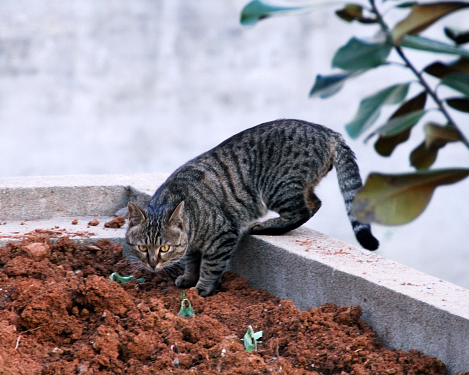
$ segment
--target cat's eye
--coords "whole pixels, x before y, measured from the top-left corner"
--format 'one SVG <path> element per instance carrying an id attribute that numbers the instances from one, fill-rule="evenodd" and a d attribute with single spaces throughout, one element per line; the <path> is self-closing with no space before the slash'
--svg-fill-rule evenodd
<path id="1" fill-rule="evenodd" d="M 168 245 L 163 245 L 160 247 L 160 251 L 163 252 L 167 252 L 170 248 L 170 246 Z"/>
<path id="2" fill-rule="evenodd" d="M 143 252 L 146 252 L 148 249 L 148 247 L 144 245 L 138 245 L 138 249 Z"/>

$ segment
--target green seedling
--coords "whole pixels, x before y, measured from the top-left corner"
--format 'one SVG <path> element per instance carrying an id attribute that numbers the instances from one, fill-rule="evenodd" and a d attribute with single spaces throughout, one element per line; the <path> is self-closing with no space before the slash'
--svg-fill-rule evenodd
<path id="1" fill-rule="evenodd" d="M 263 331 L 254 332 L 254 331 L 251 325 L 249 325 L 246 334 L 245 334 L 243 339 L 240 340 L 244 341 L 244 346 L 245 350 L 249 353 L 252 353 L 252 351 L 257 351 L 257 344 L 262 342 L 258 340 L 262 337 L 263 333 Z"/>
<path id="2" fill-rule="evenodd" d="M 190 299 L 185 298 L 185 294 L 184 291 L 181 291 L 181 298 L 182 298 L 180 312 L 177 314 L 185 318 L 188 317 L 195 316 L 195 314 L 190 301 L 188 300 Z"/>
<path id="3" fill-rule="evenodd" d="M 111 281 L 115 281 L 120 284 L 121 283 L 127 283 L 136 278 L 133 276 L 120 276 L 117 272 L 113 272 L 109 277 Z M 135 279 L 140 283 L 144 283 L 145 281 L 145 279 L 144 278 Z"/>

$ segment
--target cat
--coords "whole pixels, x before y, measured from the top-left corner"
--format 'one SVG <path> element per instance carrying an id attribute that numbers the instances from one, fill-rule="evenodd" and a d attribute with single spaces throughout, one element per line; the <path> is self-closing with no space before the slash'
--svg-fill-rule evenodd
<path id="1" fill-rule="evenodd" d="M 352 201 L 363 185 L 354 154 L 346 144 L 340 134 L 326 127 L 300 120 L 282 119 L 254 126 L 233 136 L 214 148 L 191 160 L 176 170 L 157 190 L 143 209 L 132 203 L 128 203 L 129 221 L 126 238 L 134 254 L 152 270 L 156 271 L 182 260 L 185 268 L 184 274 L 176 278 L 176 287 L 187 288 L 195 286 L 201 296 L 208 296 L 214 291 L 234 249 L 245 232 L 257 235 L 281 235 L 298 227 L 310 219 L 321 208 L 321 202 L 314 192 L 316 185 L 334 166 L 337 171 L 338 181 L 352 228 L 359 243 L 366 249 L 373 250 L 378 248 L 380 242 L 372 235 L 370 225 L 361 223 L 350 213 Z M 265 215 L 269 209 L 280 216 L 260 222 L 256 220 Z"/>

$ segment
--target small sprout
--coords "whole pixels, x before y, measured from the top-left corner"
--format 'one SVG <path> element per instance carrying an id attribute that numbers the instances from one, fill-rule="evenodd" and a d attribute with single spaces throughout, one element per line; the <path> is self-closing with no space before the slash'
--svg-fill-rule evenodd
<path id="1" fill-rule="evenodd" d="M 244 341 L 244 346 L 245 350 L 249 353 L 252 353 L 252 351 L 257 351 L 257 344 L 262 342 L 258 340 L 262 337 L 263 333 L 263 331 L 254 332 L 254 331 L 251 325 L 249 325 L 246 334 L 245 334 L 243 339 L 240 340 Z"/>
<path id="2" fill-rule="evenodd" d="M 190 299 L 185 298 L 185 294 L 184 291 L 181 291 L 181 298 L 182 298 L 180 312 L 177 314 L 185 318 L 188 317 L 195 316 L 195 314 L 190 301 L 188 300 Z M 186 305 L 187 302 L 187 307 Z"/>
<path id="3" fill-rule="evenodd" d="M 115 281 L 120 284 L 121 283 L 127 283 L 136 278 L 133 276 L 120 276 L 116 271 L 109 276 L 109 278 L 111 281 Z M 142 278 L 138 278 L 140 279 L 136 279 L 138 283 L 144 283 L 146 279 Z"/>

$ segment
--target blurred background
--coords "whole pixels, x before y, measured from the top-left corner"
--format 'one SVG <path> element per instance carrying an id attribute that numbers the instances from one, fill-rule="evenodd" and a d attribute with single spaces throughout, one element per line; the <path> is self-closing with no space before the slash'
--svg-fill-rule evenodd
<path id="1" fill-rule="evenodd" d="M 260 123 L 280 118 L 298 118 L 322 124 L 342 133 L 357 155 L 364 180 L 370 171 L 389 172 L 411 172 L 407 155 L 423 140 L 423 130 L 419 126 L 413 130 L 410 141 L 398 147 L 391 158 L 379 157 L 373 149 L 374 141 L 352 140 L 345 134 L 344 124 L 354 117 L 360 100 L 382 88 L 409 78 L 405 69 L 393 66 L 370 72 L 348 83 L 338 95 L 326 100 L 307 98 L 317 74 L 331 74 L 330 62 L 336 50 L 353 35 L 370 36 L 367 26 L 346 23 L 335 16 L 332 8 L 301 15 L 275 18 L 261 22 L 253 27 L 242 27 L 239 22 L 240 11 L 248 0 L 70 0 L 65 2 L 56 0 L 1 0 L 0 5 L 0 177 L 42 175 L 97 174 L 117 174 L 171 172 L 186 161 L 216 145 L 233 134 Z M 438 188 L 424 214 L 408 225 L 396 227 L 374 226 L 374 232 L 381 242 L 379 254 L 469 289 L 469 178 L 457 184 Z M 334 237 L 356 244 L 338 187 L 334 171 L 316 189 L 324 207 L 305 225 Z M 469 151 L 461 145 L 451 144 L 441 150 L 435 167 L 469 167 Z M 443 24 L 467 28 L 467 12 L 460 12 L 445 18 L 428 30 L 427 34 L 440 39 Z M 422 53 L 408 54 L 422 69 L 428 62 Z M 461 124 L 468 125 L 468 118 L 455 118 Z M 410 97 L 419 91 L 411 85 Z M 469 136 L 469 125 L 462 129 Z"/>

